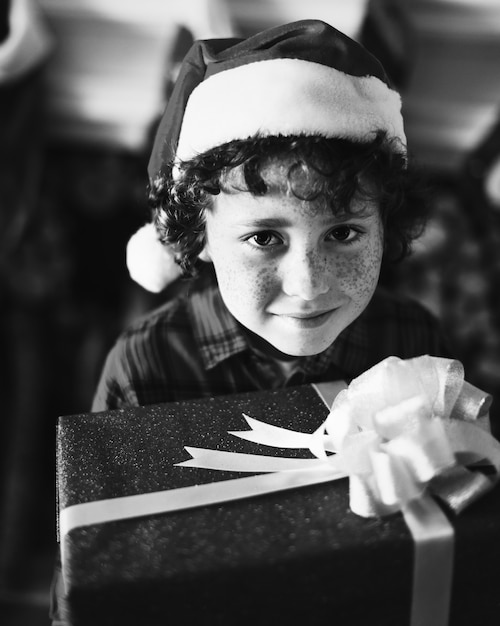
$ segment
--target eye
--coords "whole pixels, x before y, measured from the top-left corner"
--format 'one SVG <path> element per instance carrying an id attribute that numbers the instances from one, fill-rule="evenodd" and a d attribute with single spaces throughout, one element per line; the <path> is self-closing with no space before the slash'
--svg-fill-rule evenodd
<path id="1" fill-rule="evenodd" d="M 268 247 L 276 245 L 282 243 L 282 240 L 277 235 L 270 231 L 261 231 L 250 236 L 247 240 L 250 244 L 259 247 Z"/>
<path id="2" fill-rule="evenodd" d="M 349 242 L 356 238 L 360 233 L 352 227 L 348 225 L 340 225 L 331 230 L 328 237 L 336 241 L 343 242 Z"/>

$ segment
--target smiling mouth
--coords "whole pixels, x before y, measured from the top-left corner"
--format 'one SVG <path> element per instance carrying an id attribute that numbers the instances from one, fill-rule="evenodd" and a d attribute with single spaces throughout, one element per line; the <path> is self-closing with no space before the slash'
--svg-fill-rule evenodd
<path id="1" fill-rule="evenodd" d="M 314 312 L 308 312 L 286 313 L 280 315 L 284 317 L 289 317 L 299 319 L 313 319 L 332 312 L 332 309 L 322 311 Z"/>
<path id="2" fill-rule="evenodd" d="M 316 312 L 301 312 L 281 314 L 276 314 L 277 316 L 295 327 L 302 329 L 313 329 L 319 327 L 324 324 L 333 313 L 338 310 L 337 308 L 324 311 Z"/>

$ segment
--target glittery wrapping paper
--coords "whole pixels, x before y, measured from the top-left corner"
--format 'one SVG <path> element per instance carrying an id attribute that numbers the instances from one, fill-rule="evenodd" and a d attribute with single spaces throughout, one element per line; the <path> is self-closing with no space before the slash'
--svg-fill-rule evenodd
<path id="1" fill-rule="evenodd" d="M 287 622 L 313 624 L 405 626 L 409 620 L 413 543 L 402 516 L 398 514 L 384 519 L 364 519 L 353 514 L 348 507 L 348 481 L 344 480 L 220 505 L 75 529 L 66 538 L 66 594 L 61 606 L 67 623 L 75 626 L 215 624 L 283 624 Z M 58 432 L 58 494 L 60 508 L 83 502 L 148 492 L 239 477 L 234 473 L 177 467 L 173 464 L 190 458 L 183 445 L 299 457 L 299 451 L 287 450 L 282 452 L 231 437 L 226 431 L 247 429 L 241 413 L 281 426 L 312 432 L 325 418 L 328 411 L 311 386 L 272 391 L 59 418 Z M 500 493 L 497 489 L 453 521 L 456 532 L 455 576 L 450 626 L 477 624 L 496 626 L 500 623 L 500 602 L 495 573 L 500 562 Z"/>

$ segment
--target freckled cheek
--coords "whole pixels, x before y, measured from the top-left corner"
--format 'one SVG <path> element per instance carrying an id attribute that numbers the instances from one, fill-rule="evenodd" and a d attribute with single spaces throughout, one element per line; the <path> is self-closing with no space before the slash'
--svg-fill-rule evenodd
<path id="1" fill-rule="evenodd" d="M 351 256 L 344 257 L 336 262 L 336 276 L 340 290 L 349 295 L 352 301 L 364 305 L 366 300 L 370 298 L 378 282 L 382 255 L 382 245 L 377 241 L 367 248 Z"/>
<path id="2" fill-rule="evenodd" d="M 271 267 L 264 269 L 251 263 L 247 264 L 242 263 L 235 267 L 234 264 L 225 268 L 223 272 L 218 272 L 218 281 L 223 295 L 231 297 L 234 305 L 240 309 L 251 307 L 254 309 L 262 307 L 269 301 L 276 288 L 276 271 Z"/>

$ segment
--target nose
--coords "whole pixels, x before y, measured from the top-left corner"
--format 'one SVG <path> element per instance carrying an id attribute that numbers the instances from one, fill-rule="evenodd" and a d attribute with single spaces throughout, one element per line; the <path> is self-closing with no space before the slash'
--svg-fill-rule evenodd
<path id="1" fill-rule="evenodd" d="M 326 257 L 322 256 L 317 250 L 306 250 L 289 256 L 283 263 L 282 270 L 282 290 L 286 295 L 308 301 L 313 300 L 319 296 L 328 292 L 330 288 L 329 281 L 328 263 Z"/>

